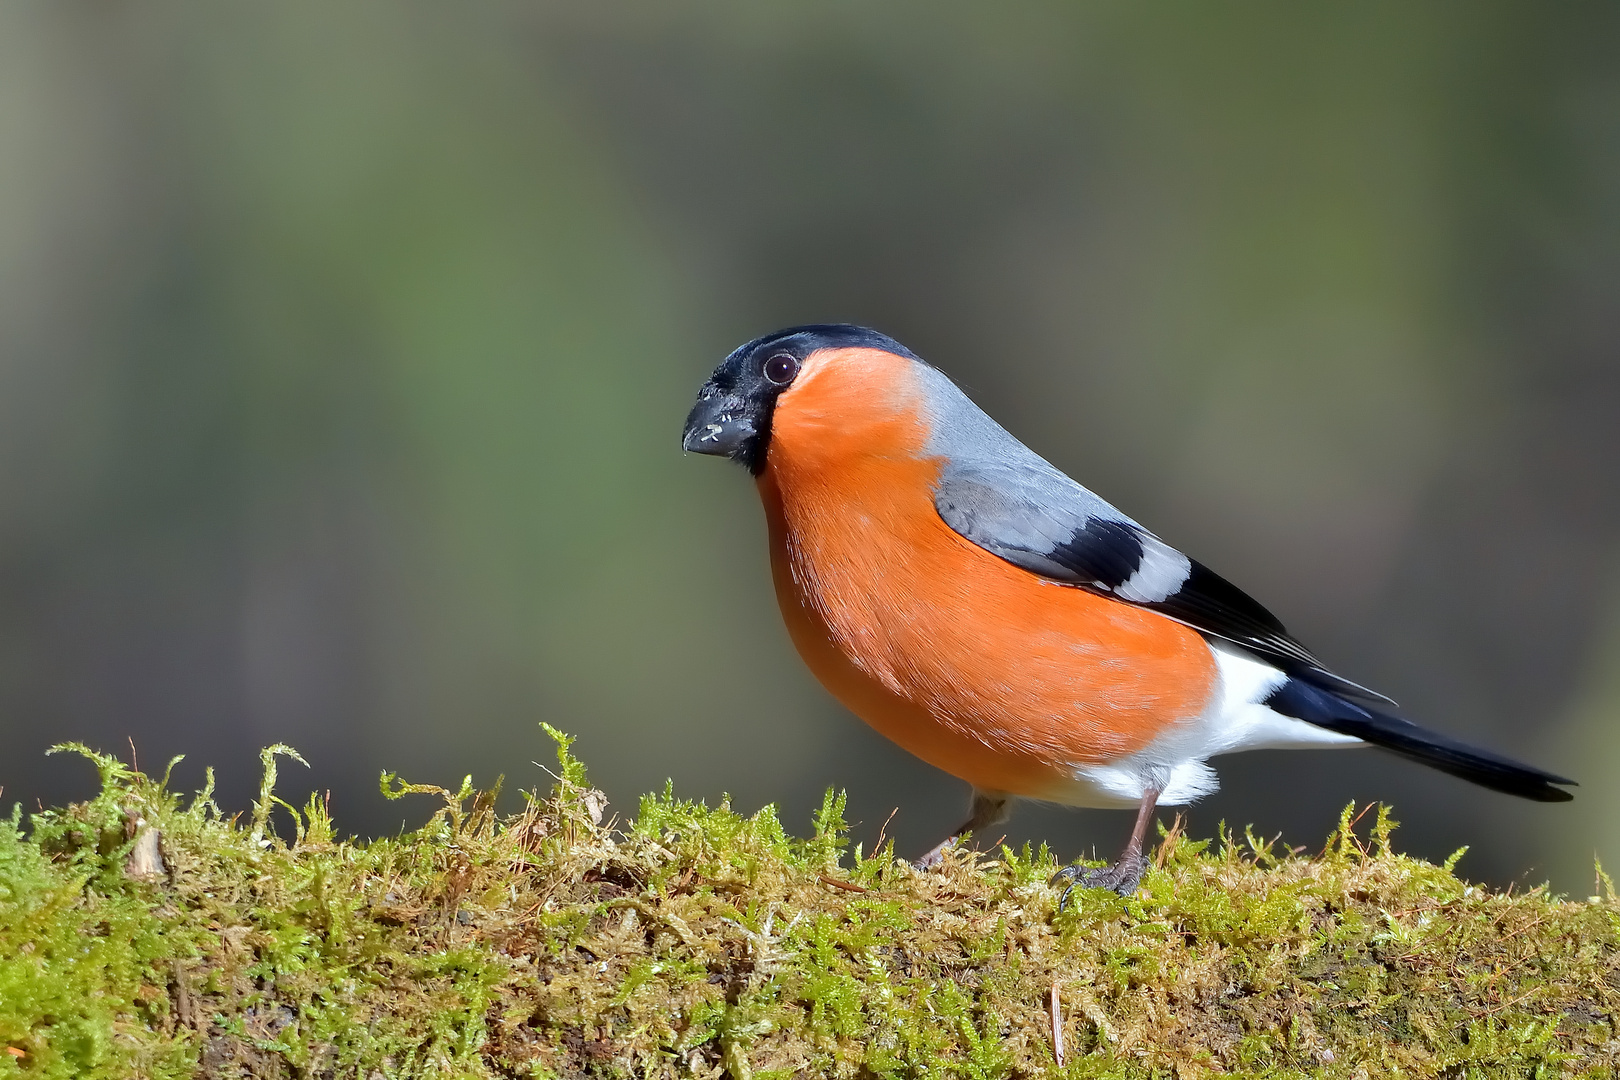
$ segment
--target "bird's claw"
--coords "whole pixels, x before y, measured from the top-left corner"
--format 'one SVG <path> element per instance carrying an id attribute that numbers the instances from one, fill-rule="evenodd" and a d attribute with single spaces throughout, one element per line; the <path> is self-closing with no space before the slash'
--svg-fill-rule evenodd
<path id="1" fill-rule="evenodd" d="M 1050 883 L 1054 885 L 1061 881 L 1068 883 L 1060 897 L 1058 908 L 1059 914 L 1063 911 L 1071 894 L 1076 887 L 1103 888 L 1127 897 L 1138 888 L 1145 865 L 1145 859 L 1139 857 L 1131 860 L 1122 859 L 1105 867 L 1087 867 L 1076 864 L 1062 868 L 1053 877 Z"/>

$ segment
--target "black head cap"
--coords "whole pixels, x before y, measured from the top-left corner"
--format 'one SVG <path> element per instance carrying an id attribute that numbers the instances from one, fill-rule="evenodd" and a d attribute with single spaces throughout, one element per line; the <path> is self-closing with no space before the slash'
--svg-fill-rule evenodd
<path id="1" fill-rule="evenodd" d="M 682 445 L 685 450 L 728 457 L 745 465 L 756 476 L 763 470 L 777 396 L 793 383 L 801 365 L 812 353 L 829 348 L 873 347 L 913 359 L 920 359 L 897 341 L 873 330 L 846 324 L 816 324 L 789 328 L 751 340 L 728 355 L 703 386 L 685 424 Z"/>

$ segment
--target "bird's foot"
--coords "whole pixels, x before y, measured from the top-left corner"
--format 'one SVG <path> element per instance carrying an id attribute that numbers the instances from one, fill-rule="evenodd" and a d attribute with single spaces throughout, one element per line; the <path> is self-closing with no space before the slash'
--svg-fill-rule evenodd
<path id="1" fill-rule="evenodd" d="M 943 861 L 946 853 L 954 849 L 960 841 L 959 837 L 953 836 L 942 842 L 912 863 L 913 868 L 919 871 L 929 871 L 938 868 Z"/>
<path id="2" fill-rule="evenodd" d="M 1112 864 L 1102 867 L 1087 867 L 1072 865 L 1059 870 L 1052 879 L 1052 885 L 1064 880 L 1067 884 L 1059 900 L 1058 911 L 1063 912 L 1070 895 L 1076 887 L 1101 888 L 1112 890 L 1122 896 L 1128 896 L 1137 890 L 1147 861 L 1140 854 L 1133 857 L 1124 857 Z"/>

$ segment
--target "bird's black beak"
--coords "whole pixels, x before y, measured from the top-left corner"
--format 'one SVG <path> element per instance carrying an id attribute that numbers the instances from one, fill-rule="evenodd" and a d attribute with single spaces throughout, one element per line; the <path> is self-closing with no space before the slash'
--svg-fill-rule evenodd
<path id="1" fill-rule="evenodd" d="M 759 433 L 749 405 L 742 397 L 721 390 L 711 383 L 705 385 L 687 419 L 682 438 L 682 449 L 696 453 L 738 458 L 746 455 L 750 443 Z"/>

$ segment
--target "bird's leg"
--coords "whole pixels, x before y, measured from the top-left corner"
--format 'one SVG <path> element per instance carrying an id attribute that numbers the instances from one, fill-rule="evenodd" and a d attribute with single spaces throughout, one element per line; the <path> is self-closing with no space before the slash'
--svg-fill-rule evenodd
<path id="1" fill-rule="evenodd" d="M 969 833 L 977 834 L 983 829 L 1005 822 L 1010 815 L 1008 808 L 1011 798 L 1004 793 L 980 791 L 976 787 L 973 791 L 969 818 L 953 831 L 951 835 L 912 864 L 915 868 L 921 870 L 932 869 L 942 861 L 945 853 L 955 847 L 962 837 Z"/>
<path id="2" fill-rule="evenodd" d="M 1153 817 L 1160 791 L 1151 787 L 1144 790 L 1135 824 L 1129 839 L 1118 860 L 1109 866 L 1096 868 L 1073 866 L 1065 867 L 1054 876 L 1053 883 L 1063 880 L 1068 882 L 1059 902 L 1059 912 L 1063 910 L 1070 894 L 1076 886 L 1082 886 L 1110 889 L 1122 895 L 1128 895 L 1137 889 L 1144 867 L 1143 847 L 1148 824 Z"/>

